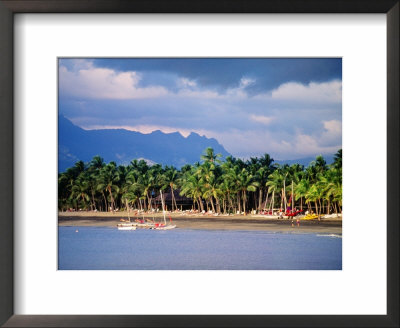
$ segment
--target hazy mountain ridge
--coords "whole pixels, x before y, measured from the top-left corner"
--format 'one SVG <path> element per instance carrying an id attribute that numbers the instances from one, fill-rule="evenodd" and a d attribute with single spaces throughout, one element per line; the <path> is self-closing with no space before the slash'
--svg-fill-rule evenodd
<path id="1" fill-rule="evenodd" d="M 304 158 L 291 160 L 274 160 L 274 163 L 281 164 L 281 165 L 288 164 L 288 165 L 297 164 L 303 165 L 306 167 L 313 161 L 315 161 L 316 157 L 308 157 Z M 332 164 L 334 160 L 334 155 L 322 155 L 327 164 Z"/>
<path id="2" fill-rule="evenodd" d="M 192 164 L 200 160 L 200 156 L 207 147 L 212 147 L 216 153 L 220 153 L 225 157 L 230 155 L 216 139 L 198 135 L 199 134 L 193 132 L 186 138 L 177 132 L 171 133 L 164 133 L 158 130 L 148 134 L 120 129 L 85 130 L 75 125 L 61 114 L 59 117 L 59 138 L 58 142 L 59 162 L 59 172 L 63 172 L 67 168 L 72 166 L 79 160 L 86 162 L 90 161 L 95 155 L 100 155 L 107 162 L 114 161 L 118 164 L 128 165 L 132 159 L 143 159 L 149 164 L 159 163 L 165 165 L 172 165 L 179 168 L 186 164 Z M 275 160 L 274 163 L 291 165 L 297 163 L 308 166 L 316 157 L 308 157 L 306 158 L 291 160 Z M 329 165 L 333 161 L 333 155 L 323 157 Z"/>
<path id="3" fill-rule="evenodd" d="M 96 155 L 100 155 L 107 162 L 114 161 L 118 164 L 129 164 L 130 160 L 140 158 L 165 165 L 173 165 L 178 168 L 186 164 L 192 164 L 200 160 L 200 156 L 207 147 L 212 147 L 216 153 L 221 153 L 223 157 L 230 155 L 216 139 L 201 136 L 193 132 L 186 138 L 177 132 L 171 133 L 164 133 L 158 130 L 148 134 L 120 129 L 85 130 L 75 125 L 65 117 L 60 115 L 59 118 L 58 142 L 59 146 L 59 172 L 63 172 L 67 168 L 74 165 L 77 160 L 88 162 Z"/>

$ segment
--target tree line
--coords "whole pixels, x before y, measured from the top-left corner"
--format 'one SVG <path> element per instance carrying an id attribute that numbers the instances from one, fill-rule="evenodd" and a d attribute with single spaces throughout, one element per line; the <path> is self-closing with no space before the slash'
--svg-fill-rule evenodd
<path id="1" fill-rule="evenodd" d="M 169 192 L 172 198 L 168 205 L 169 210 L 179 209 L 173 192 L 179 190 L 179 194 L 192 200 L 191 208 L 200 211 L 211 211 L 215 213 L 242 213 L 281 210 L 296 209 L 314 211 L 319 215 L 323 214 L 338 213 L 342 212 L 342 149 L 338 150 L 334 157 L 334 162 L 328 166 L 322 155 L 318 157 L 306 167 L 299 164 L 287 165 L 279 165 L 267 154 L 246 161 L 229 156 L 224 160 L 211 148 L 207 148 L 201 156 L 201 160 L 193 165 L 188 164 L 178 169 L 172 166 L 157 164 L 149 165 L 143 160 L 133 159 L 129 165 L 118 165 L 114 162 L 105 163 L 101 156 L 96 156 L 88 163 L 77 161 L 74 166 L 59 174 L 58 181 L 58 210 L 87 210 L 108 211 L 132 209 L 149 210 L 160 206 L 155 200 L 161 191 Z"/>

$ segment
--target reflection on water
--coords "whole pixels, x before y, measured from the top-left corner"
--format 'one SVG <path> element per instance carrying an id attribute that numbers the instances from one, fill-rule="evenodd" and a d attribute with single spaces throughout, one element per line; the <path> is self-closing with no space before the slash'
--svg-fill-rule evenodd
<path id="1" fill-rule="evenodd" d="M 134 231 L 120 231 L 115 228 L 105 227 L 69 227 L 61 226 L 59 230 L 59 256 L 58 261 L 60 270 L 160 270 L 164 269 L 173 270 L 281 270 L 342 270 L 342 239 L 340 235 L 322 235 L 312 234 L 278 233 L 255 231 L 190 230 L 178 229 L 164 231 L 139 229 Z"/>

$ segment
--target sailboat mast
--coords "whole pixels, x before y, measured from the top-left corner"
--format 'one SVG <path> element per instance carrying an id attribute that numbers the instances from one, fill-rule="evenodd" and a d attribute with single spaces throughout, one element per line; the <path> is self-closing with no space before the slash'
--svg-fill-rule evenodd
<path id="1" fill-rule="evenodd" d="M 161 189 L 160 192 L 161 198 L 163 210 L 164 222 L 166 226 L 166 218 L 165 209 L 163 196 L 162 191 Z"/>

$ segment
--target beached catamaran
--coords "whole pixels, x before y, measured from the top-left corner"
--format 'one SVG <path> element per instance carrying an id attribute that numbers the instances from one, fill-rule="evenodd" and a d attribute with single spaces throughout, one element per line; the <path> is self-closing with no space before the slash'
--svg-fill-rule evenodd
<path id="1" fill-rule="evenodd" d="M 164 224 L 160 224 L 155 227 L 154 229 L 159 230 L 167 230 L 176 228 L 176 225 L 168 224 L 167 226 L 165 210 L 165 206 L 163 196 L 161 189 L 160 191 L 161 198 L 163 211 L 164 220 Z"/>
<path id="2" fill-rule="evenodd" d="M 117 225 L 118 230 L 136 230 L 137 227 L 132 223 L 128 222 L 123 222 L 125 223 L 121 223 Z"/>
<path id="3" fill-rule="evenodd" d="M 128 215 L 128 222 L 124 222 L 117 225 L 118 230 L 136 230 L 137 228 L 135 224 L 131 223 L 129 209 L 129 207 L 127 203 Z"/>

